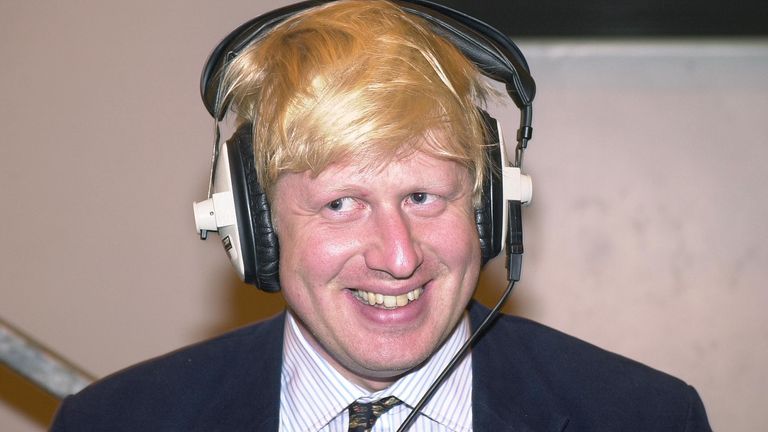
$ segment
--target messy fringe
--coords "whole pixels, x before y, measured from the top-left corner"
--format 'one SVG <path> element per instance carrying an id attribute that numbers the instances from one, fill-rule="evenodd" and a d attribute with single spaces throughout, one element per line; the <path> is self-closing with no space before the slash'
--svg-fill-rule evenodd
<path id="1" fill-rule="evenodd" d="M 437 157 L 455 161 L 467 167 L 474 178 L 475 203 L 478 204 L 485 170 L 484 131 L 478 108 L 484 106 L 489 91 L 478 70 L 458 49 L 431 31 L 428 23 L 383 0 L 342 0 L 310 9 L 288 19 L 250 46 L 229 64 L 223 78 L 224 91 L 223 104 L 229 103 L 239 120 L 253 124 L 254 153 L 259 181 L 269 195 L 280 173 L 309 171 L 317 175 L 331 165 L 351 160 L 370 161 L 372 167 L 420 151 Z"/>

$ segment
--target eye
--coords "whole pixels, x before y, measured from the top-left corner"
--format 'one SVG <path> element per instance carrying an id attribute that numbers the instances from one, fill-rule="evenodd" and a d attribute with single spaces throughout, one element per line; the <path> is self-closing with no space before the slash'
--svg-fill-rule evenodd
<path id="1" fill-rule="evenodd" d="M 326 204 L 326 208 L 332 211 L 337 212 L 349 211 L 349 210 L 353 209 L 355 203 L 353 199 L 349 197 L 342 197 L 344 198 L 339 198 L 332 201 Z"/>
<path id="2" fill-rule="evenodd" d="M 410 194 L 409 199 L 413 203 L 422 205 L 427 204 L 435 200 L 435 196 L 431 194 L 423 192 L 418 192 Z"/>
<path id="3" fill-rule="evenodd" d="M 362 215 L 366 207 L 366 203 L 358 198 L 352 197 L 342 197 L 331 200 L 324 205 L 322 213 L 327 220 L 338 221 L 348 221 L 356 219 Z"/>
<path id="4" fill-rule="evenodd" d="M 442 213 L 442 211 L 446 208 L 447 202 L 445 198 L 440 194 L 425 192 L 412 192 L 406 196 L 406 198 L 403 203 L 405 208 L 409 208 L 415 215 L 419 215 L 423 217 L 436 216 Z"/>

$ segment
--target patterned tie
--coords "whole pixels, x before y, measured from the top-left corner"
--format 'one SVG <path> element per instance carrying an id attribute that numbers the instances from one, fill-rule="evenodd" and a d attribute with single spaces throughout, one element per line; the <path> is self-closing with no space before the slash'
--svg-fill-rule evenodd
<path id="1" fill-rule="evenodd" d="M 393 396 L 391 396 L 371 403 L 364 403 L 354 402 L 349 407 L 349 432 L 370 432 L 377 419 L 385 412 L 398 404 L 403 402 Z"/>

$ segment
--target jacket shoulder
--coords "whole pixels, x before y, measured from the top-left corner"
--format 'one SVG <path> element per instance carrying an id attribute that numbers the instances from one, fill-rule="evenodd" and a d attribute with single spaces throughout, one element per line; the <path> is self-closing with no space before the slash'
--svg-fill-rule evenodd
<path id="1" fill-rule="evenodd" d="M 501 315 L 473 349 L 473 365 L 476 360 L 480 364 L 472 369 L 481 374 L 482 381 L 489 370 L 505 379 L 488 380 L 485 384 L 491 387 L 494 397 L 503 397 L 501 393 L 510 391 L 521 392 L 510 402 L 524 406 L 529 413 L 560 412 L 572 425 L 567 430 L 652 430 L 709 431 L 703 405 L 695 389 L 677 378 L 554 329 L 524 318 Z"/>
<path id="2" fill-rule="evenodd" d="M 217 430 L 228 429 L 225 424 L 256 425 L 265 420 L 264 413 L 275 414 L 279 409 L 279 382 L 281 362 L 284 316 L 278 316 L 138 364 L 99 380 L 77 394 L 66 398 L 60 407 L 51 430 Z M 253 413 L 262 413 L 261 418 Z"/>

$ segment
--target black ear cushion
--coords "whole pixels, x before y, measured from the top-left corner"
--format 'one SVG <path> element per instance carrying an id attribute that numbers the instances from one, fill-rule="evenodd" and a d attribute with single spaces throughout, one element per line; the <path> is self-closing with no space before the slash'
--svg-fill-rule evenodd
<path id="1" fill-rule="evenodd" d="M 256 285 L 259 289 L 269 292 L 276 292 L 280 290 L 279 277 L 279 242 L 272 223 L 270 208 L 266 194 L 258 182 L 254 161 L 253 148 L 252 128 L 250 124 L 245 124 L 240 127 L 230 141 L 234 143 L 241 160 L 242 172 L 240 176 L 245 185 L 245 203 L 238 203 L 236 195 L 236 207 L 243 208 L 250 214 L 248 220 L 244 222 L 250 224 L 250 230 L 241 230 L 241 239 L 244 237 L 242 233 L 250 231 L 251 237 L 246 241 L 241 241 L 244 261 L 247 256 L 252 256 L 253 264 L 245 262 L 246 276 L 244 281 Z M 248 247 L 252 248 L 252 255 L 245 251 Z M 234 189 L 235 174 L 233 170 L 232 176 Z"/>
<path id="2" fill-rule="evenodd" d="M 486 130 L 486 139 L 487 165 L 483 184 L 481 205 L 475 211 L 475 219 L 479 236 L 482 258 L 482 266 L 501 252 L 503 242 L 502 235 L 502 215 L 503 209 L 501 173 L 501 158 L 497 122 L 485 112 L 481 110 Z"/>

